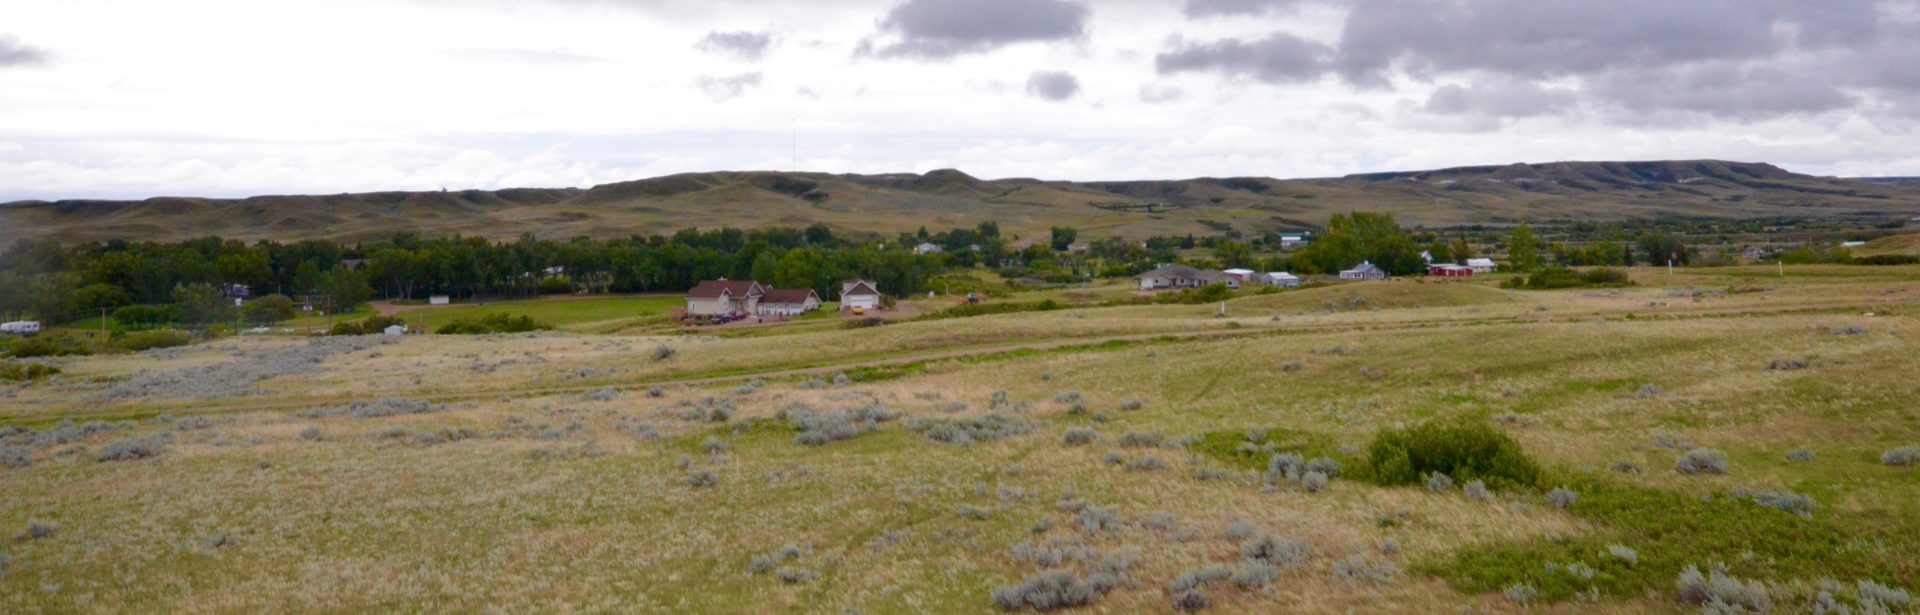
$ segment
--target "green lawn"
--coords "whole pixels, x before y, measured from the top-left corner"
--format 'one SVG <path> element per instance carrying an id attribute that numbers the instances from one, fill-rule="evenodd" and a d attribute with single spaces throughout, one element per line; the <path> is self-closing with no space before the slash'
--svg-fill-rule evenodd
<path id="1" fill-rule="evenodd" d="M 400 317 L 409 324 L 426 326 L 430 330 L 462 318 L 476 319 L 494 313 L 525 315 L 562 330 L 586 333 L 606 333 L 651 324 L 663 324 L 668 321 L 673 308 L 684 306 L 684 296 L 677 295 L 622 295 L 576 298 L 571 296 L 479 303 L 458 303 L 448 306 L 426 306 L 399 313 Z M 290 321 L 286 326 L 297 328 L 325 326 L 325 317 L 308 317 Z M 358 313 L 339 317 L 348 319 L 363 318 L 371 313 L 363 310 Z"/>

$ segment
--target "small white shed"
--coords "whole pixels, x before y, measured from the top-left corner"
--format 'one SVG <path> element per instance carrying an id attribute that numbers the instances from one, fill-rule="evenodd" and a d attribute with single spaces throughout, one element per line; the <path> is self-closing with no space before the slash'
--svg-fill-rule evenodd
<path id="1" fill-rule="evenodd" d="M 446 305 L 450 304 L 450 296 L 446 295 L 431 295 L 429 301 L 429 305 Z"/>
<path id="2" fill-rule="evenodd" d="M 385 336 L 394 337 L 404 336 L 407 332 L 407 328 L 403 325 L 396 324 L 387 326 L 383 331 Z"/>

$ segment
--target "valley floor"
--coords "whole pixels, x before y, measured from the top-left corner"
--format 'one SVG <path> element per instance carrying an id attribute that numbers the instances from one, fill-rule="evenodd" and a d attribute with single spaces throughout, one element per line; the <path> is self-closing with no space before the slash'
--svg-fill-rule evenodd
<path id="1" fill-rule="evenodd" d="M 1192 591 L 1214 612 L 1474 611 L 1671 612 L 1699 610 L 1677 583 L 1689 565 L 1749 582 L 1739 588 L 1781 610 L 1810 610 L 1822 597 L 1854 607 L 1920 587 L 1920 468 L 1882 462 L 1887 451 L 1920 443 L 1920 266 L 1635 270 L 1636 287 L 1529 293 L 1478 281 L 1389 280 L 1238 297 L 1225 305 L 1090 307 L 848 328 L 826 321 L 728 334 L 559 333 L 381 338 L 248 337 L 134 354 L 53 359 L 60 377 L 0 388 L 0 494 L 0 612 L 430 612 L 990 613 L 1023 596 L 1017 585 L 1064 569 L 1091 612 L 1169 612 Z M 1490 425 L 1515 439 L 1545 472 L 1535 484 L 1494 484 L 1489 498 L 1364 479 L 1375 434 L 1434 421 Z M 1276 452 L 1339 464 L 1324 490 L 1264 474 Z M 1726 473 L 1681 474 L 1675 461 L 1696 447 L 1723 453 Z M 1761 505 L 1804 494 L 1813 507 Z M 618 305 L 593 305 L 617 324 Z"/>

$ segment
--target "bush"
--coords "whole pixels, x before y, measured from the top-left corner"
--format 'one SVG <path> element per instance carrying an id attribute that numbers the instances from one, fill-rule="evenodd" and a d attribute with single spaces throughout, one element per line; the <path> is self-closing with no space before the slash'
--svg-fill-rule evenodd
<path id="1" fill-rule="evenodd" d="M 1176 611 L 1185 612 L 1195 612 L 1207 609 L 1211 606 L 1209 599 L 1203 594 L 1197 591 L 1188 590 L 1177 593 L 1172 597 L 1173 607 Z"/>
<path id="2" fill-rule="evenodd" d="M 1786 371 L 1799 370 L 1808 368 L 1810 364 L 1808 360 L 1803 358 L 1778 358 L 1771 361 L 1768 366 L 1768 370 L 1781 371 Z"/>
<path id="3" fill-rule="evenodd" d="M 1033 428 L 1032 424 L 1024 420 L 996 413 L 974 418 L 954 419 L 914 420 L 907 428 L 937 442 L 966 446 L 981 442 L 997 440 L 1028 432 Z"/>
<path id="4" fill-rule="evenodd" d="M 93 349 L 84 344 L 80 339 L 65 335 L 41 334 L 12 341 L 4 347 L 7 355 L 22 358 L 85 355 L 93 354 Z"/>
<path id="5" fill-rule="evenodd" d="M 1428 490 L 1435 493 L 1444 493 L 1450 490 L 1454 483 L 1451 477 L 1444 473 L 1438 472 L 1433 472 L 1426 476 L 1426 485 Z"/>
<path id="6" fill-rule="evenodd" d="M 115 337 L 112 345 L 127 351 L 136 352 L 152 349 L 178 347 L 191 343 L 192 338 L 187 332 L 169 329 L 160 329 L 151 331 L 131 332 Z"/>
<path id="7" fill-rule="evenodd" d="M 1029 607 L 1042 612 L 1088 604 L 1100 593 L 1095 584 L 1066 570 L 1049 570 L 1025 578 L 1019 584 L 999 587 L 992 591 L 991 600 L 996 606 L 1009 611 L 1020 610 Z"/>
<path id="8" fill-rule="evenodd" d="M 1528 276 L 1514 277 L 1503 283 L 1503 287 L 1536 290 L 1548 290 L 1570 288 L 1601 287 L 1616 287 L 1629 286 L 1633 284 L 1624 271 L 1607 268 L 1598 268 L 1580 272 L 1562 267 L 1550 267 L 1536 272 Z"/>
<path id="9" fill-rule="evenodd" d="M 1556 487 L 1547 494 L 1547 500 L 1549 504 L 1557 508 L 1568 508 L 1579 499 L 1578 493 L 1565 487 Z"/>
<path id="10" fill-rule="evenodd" d="M 165 438 L 157 436 L 146 438 L 132 438 L 119 440 L 111 443 L 102 449 L 98 456 L 98 461 L 123 461 L 143 459 L 157 456 L 164 452 Z"/>
<path id="11" fill-rule="evenodd" d="M 1402 571 L 1390 561 L 1375 561 L 1361 555 L 1355 555 L 1334 564 L 1331 573 L 1335 580 L 1349 587 L 1357 587 L 1362 585 L 1381 586 L 1393 585 Z"/>
<path id="12" fill-rule="evenodd" d="M 1908 445 L 1884 451 L 1880 458 L 1882 464 L 1887 466 L 1910 467 L 1920 463 L 1920 445 Z"/>
<path id="13" fill-rule="evenodd" d="M 442 326 L 434 332 L 441 334 L 468 334 L 519 333 L 552 329 L 551 325 L 537 321 L 526 315 L 513 315 L 505 313 L 494 313 L 476 320 L 462 318 Z"/>
<path id="14" fill-rule="evenodd" d="M 1069 427 L 1062 433 L 1062 441 L 1064 445 L 1073 446 L 1087 444 L 1094 442 L 1097 438 L 1097 434 L 1093 429 L 1084 427 Z"/>
<path id="15" fill-rule="evenodd" d="M 1482 480 L 1475 480 L 1466 484 L 1463 490 L 1463 494 L 1469 499 L 1478 502 L 1489 502 L 1494 501 L 1495 497 Z"/>
<path id="16" fill-rule="evenodd" d="M 57 534 L 60 526 L 56 523 L 34 519 L 29 521 L 26 529 L 21 535 L 21 537 L 32 540 L 39 540 L 51 538 Z"/>
<path id="17" fill-rule="evenodd" d="M 405 325 L 404 320 L 394 316 L 374 315 L 357 322 L 342 322 L 334 324 L 329 330 L 328 335 L 372 335 L 383 334 L 387 327 L 395 325 Z"/>
<path id="18" fill-rule="evenodd" d="M 677 349 L 670 345 L 662 343 L 657 345 L 652 349 L 651 354 L 652 359 L 656 361 L 663 361 L 672 357 L 677 353 Z"/>
<path id="19" fill-rule="evenodd" d="M 1376 434 L 1369 447 L 1370 472 L 1374 481 L 1385 485 L 1413 484 L 1422 480 L 1423 476 L 1436 473 L 1467 480 L 1483 480 L 1497 484 L 1531 485 L 1537 481 L 1541 471 L 1514 439 L 1494 427 L 1478 422 L 1441 423 L 1431 422 L 1403 430 L 1386 430 Z"/>
<path id="20" fill-rule="evenodd" d="M 62 371 L 56 367 L 34 363 L 29 363 L 6 361 L 8 362 L 0 362 L 0 381 L 30 381 L 58 374 Z"/>
<path id="21" fill-rule="evenodd" d="M 1304 565 L 1310 557 L 1310 546 L 1303 542 L 1285 540 L 1269 534 L 1263 534 L 1242 545 L 1241 554 L 1244 560 L 1262 562 L 1283 568 L 1291 568 Z"/>
<path id="22" fill-rule="evenodd" d="M 0 466 L 16 469 L 32 466 L 32 448 L 25 446 L 10 446 L 0 446 Z"/>
<path id="23" fill-rule="evenodd" d="M 1752 612 L 1763 613 L 1771 611 L 1773 604 L 1765 584 L 1758 581 L 1746 582 L 1729 575 L 1720 567 L 1716 567 L 1709 573 L 1703 575 L 1697 566 L 1690 566 L 1681 573 L 1676 585 L 1681 598 L 1686 603 L 1700 606 L 1705 610 L 1716 612 Z"/>
<path id="24" fill-rule="evenodd" d="M 1719 474 L 1723 475 L 1728 473 L 1725 455 L 1717 450 L 1704 448 L 1694 448 L 1676 459 L 1676 471 L 1685 474 Z"/>

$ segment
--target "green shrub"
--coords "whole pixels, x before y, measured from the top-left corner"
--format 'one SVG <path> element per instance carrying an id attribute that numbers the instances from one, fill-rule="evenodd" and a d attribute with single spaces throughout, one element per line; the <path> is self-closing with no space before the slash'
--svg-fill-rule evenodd
<path id="1" fill-rule="evenodd" d="M 158 330 L 131 332 L 115 337 L 113 341 L 114 346 L 127 351 L 136 352 L 157 348 L 167 348 L 188 345 L 192 340 L 191 336 L 183 331 L 168 329 L 156 329 Z"/>
<path id="2" fill-rule="evenodd" d="M 539 322 L 526 315 L 513 315 L 505 313 L 494 313 L 476 320 L 470 319 L 459 319 L 438 328 L 435 332 L 441 334 L 472 334 L 517 333 L 551 329 L 550 325 Z"/>
<path id="3" fill-rule="evenodd" d="M 404 320 L 396 316 L 375 315 L 358 322 L 345 322 L 337 323 L 329 330 L 328 335 L 371 335 L 383 333 L 387 327 L 395 325 L 405 325 Z"/>
<path id="4" fill-rule="evenodd" d="M 79 355 L 89 355 L 93 353 L 93 349 L 74 336 L 42 334 L 14 340 L 4 347 L 4 354 L 19 358 Z"/>
<path id="5" fill-rule="evenodd" d="M 30 381 L 60 373 L 59 368 L 35 363 L 12 362 L 0 362 L 0 380 L 9 381 Z"/>
<path id="6" fill-rule="evenodd" d="M 116 323 L 133 328 L 150 328 L 180 321 L 178 309 L 171 305 L 130 305 L 118 309 L 113 312 L 112 318 Z"/>
<path id="7" fill-rule="evenodd" d="M 1604 268 L 1593 269 L 1582 272 L 1563 267 L 1550 267 L 1536 272 L 1528 276 L 1517 276 L 1502 283 L 1502 287 L 1535 290 L 1549 290 L 1570 288 L 1611 287 L 1629 286 L 1633 284 L 1625 272 L 1616 269 Z"/>
<path id="8" fill-rule="evenodd" d="M 1388 485 L 1417 484 L 1426 474 L 1441 473 L 1460 480 L 1482 480 L 1490 483 L 1523 486 L 1533 485 L 1539 478 L 1540 470 L 1515 440 L 1500 430 L 1480 422 L 1431 422 L 1403 430 L 1386 430 L 1376 434 L 1369 448 L 1370 475 L 1375 482 Z"/>

